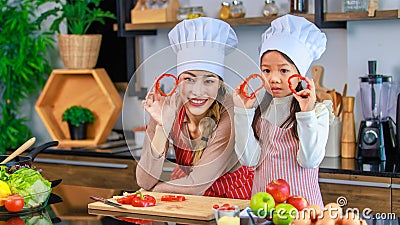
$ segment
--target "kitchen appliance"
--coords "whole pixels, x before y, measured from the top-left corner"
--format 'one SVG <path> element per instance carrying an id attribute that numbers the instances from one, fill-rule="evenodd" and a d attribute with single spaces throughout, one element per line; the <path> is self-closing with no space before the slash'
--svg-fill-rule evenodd
<path id="1" fill-rule="evenodd" d="M 384 162 L 388 156 L 393 156 L 396 148 L 394 121 L 388 115 L 389 108 L 392 77 L 379 74 L 376 73 L 376 69 L 377 65 L 376 61 L 368 61 L 368 66 L 369 74 L 363 77 L 359 77 L 360 85 L 360 91 L 362 106 L 362 110 L 364 118 L 361 122 L 359 131 L 358 140 L 357 159 L 378 159 Z"/>

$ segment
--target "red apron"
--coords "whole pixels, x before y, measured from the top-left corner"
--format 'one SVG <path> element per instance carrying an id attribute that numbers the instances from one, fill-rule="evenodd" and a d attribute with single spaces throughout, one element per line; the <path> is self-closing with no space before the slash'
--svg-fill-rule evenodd
<path id="1" fill-rule="evenodd" d="M 278 179 L 284 179 L 289 183 L 291 195 L 298 195 L 302 196 L 311 204 L 316 204 L 323 208 L 323 203 L 318 180 L 318 168 L 312 168 L 310 169 L 301 167 L 297 161 L 297 154 L 299 147 L 298 140 L 292 135 L 292 127 L 286 129 L 275 126 L 268 121 L 260 117 L 257 128 L 257 132 L 261 138 L 259 142 L 262 152 L 260 160 L 262 160 L 256 168 L 254 182 L 252 190 L 253 194 L 265 190 L 266 185 L 273 180 Z"/>
<path id="2" fill-rule="evenodd" d="M 205 191 L 204 196 L 220 197 L 224 198 L 245 199 L 251 199 L 251 190 L 253 183 L 254 173 L 254 169 L 247 167 L 243 166 L 233 172 L 228 172 L 219 178 Z M 178 122 L 174 127 L 172 133 L 172 138 L 174 141 L 174 147 L 176 158 L 177 167 L 175 167 L 171 175 L 171 180 L 181 178 L 186 176 L 191 173 L 193 157 L 194 155 L 187 144 L 179 137 L 181 129 L 183 125 L 183 122 L 185 111 L 183 106 L 178 115 Z"/>

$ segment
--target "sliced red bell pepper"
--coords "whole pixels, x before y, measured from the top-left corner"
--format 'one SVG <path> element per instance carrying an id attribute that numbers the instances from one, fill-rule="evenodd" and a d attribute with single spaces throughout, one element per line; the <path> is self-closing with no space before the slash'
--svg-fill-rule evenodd
<path id="1" fill-rule="evenodd" d="M 175 91 L 178 85 L 178 78 L 171 74 L 162 74 L 161 76 L 157 78 L 155 85 L 155 90 L 161 95 L 165 97 L 167 96 L 171 96 Z M 171 77 L 175 79 L 175 85 L 173 89 L 168 93 L 167 94 L 162 91 L 161 88 L 160 81 L 166 77 Z"/>
<path id="2" fill-rule="evenodd" d="M 135 207 L 146 207 L 155 206 L 156 204 L 156 200 L 153 196 L 145 194 L 144 196 L 140 191 L 136 191 L 134 194 L 128 195 L 121 198 L 117 200 L 118 203 L 125 204 L 130 204 Z"/>
<path id="3" fill-rule="evenodd" d="M 214 204 L 213 207 L 214 209 L 225 210 L 235 210 L 235 207 L 230 205 L 231 204 L 226 203 L 220 206 L 218 204 Z"/>
<path id="4" fill-rule="evenodd" d="M 136 224 L 145 224 L 155 222 L 152 220 L 148 220 L 136 218 L 128 217 L 117 217 L 117 219 L 128 222 Z"/>
<path id="5" fill-rule="evenodd" d="M 179 202 L 185 201 L 186 200 L 185 196 L 177 195 L 165 195 L 161 196 L 161 201 Z"/>
<path id="6" fill-rule="evenodd" d="M 305 80 L 307 79 L 299 74 L 293 74 L 295 75 L 291 75 L 288 79 L 289 89 L 293 92 L 291 93 L 297 94 L 297 90 L 296 92 L 295 87 L 293 89 L 293 84 L 291 83 L 291 79 L 296 78 L 296 77 L 300 79 L 301 80 L 305 81 L 307 83 L 307 87 L 305 88 L 309 89 L 310 88 L 310 84 Z M 309 96 L 307 95 L 301 95 L 304 97 Z"/>
<path id="7" fill-rule="evenodd" d="M 251 74 L 251 75 L 247 77 L 241 85 L 240 88 L 240 94 L 245 97 L 248 98 L 253 98 L 255 97 L 255 93 L 262 89 L 265 85 L 265 81 L 261 75 L 257 74 Z M 251 79 L 257 79 L 255 78 L 260 78 L 262 82 L 262 85 L 259 87 L 253 92 L 249 95 L 247 95 L 247 91 L 246 93 L 245 89 Z"/>

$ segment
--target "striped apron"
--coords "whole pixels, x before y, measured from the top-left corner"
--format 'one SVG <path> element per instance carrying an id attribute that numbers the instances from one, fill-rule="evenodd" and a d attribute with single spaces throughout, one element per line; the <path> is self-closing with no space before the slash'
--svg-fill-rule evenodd
<path id="1" fill-rule="evenodd" d="M 251 189 L 253 184 L 254 174 L 254 169 L 244 166 L 243 166 L 233 172 L 228 172 L 220 177 L 205 191 L 204 196 L 218 197 L 225 198 L 243 199 L 247 199 L 247 200 L 251 198 Z M 176 159 L 176 163 L 179 165 L 174 168 L 171 174 L 171 180 L 182 178 L 189 175 L 193 167 L 192 163 L 194 155 L 189 146 L 180 138 L 180 134 L 183 123 L 183 115 L 184 110 L 180 110 L 178 117 L 179 122 L 174 126 L 171 136 L 174 141 L 174 147 Z"/>
<path id="2" fill-rule="evenodd" d="M 260 117 L 256 130 L 259 135 L 260 139 L 259 143 L 262 150 L 261 161 L 256 169 L 252 193 L 254 194 L 261 191 L 265 191 L 266 185 L 270 182 L 276 179 L 285 179 L 289 184 L 291 189 L 289 194 L 302 196 L 307 200 L 309 204 L 316 204 L 323 208 L 323 203 L 318 180 L 318 174 L 319 168 L 312 168 L 310 169 L 301 167 L 297 162 L 297 154 L 299 147 L 298 141 L 292 133 L 292 127 L 288 128 L 281 128 Z"/>

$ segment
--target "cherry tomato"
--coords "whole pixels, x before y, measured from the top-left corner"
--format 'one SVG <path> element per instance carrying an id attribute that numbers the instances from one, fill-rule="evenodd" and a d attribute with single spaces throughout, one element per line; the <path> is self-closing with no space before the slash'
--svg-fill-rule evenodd
<path id="1" fill-rule="evenodd" d="M 5 208 L 10 212 L 17 212 L 21 211 L 24 206 L 24 200 L 19 194 L 15 194 L 8 197 L 8 198 L 5 202 Z"/>
<path id="2" fill-rule="evenodd" d="M 214 209 L 218 209 L 219 207 L 219 205 L 218 204 L 214 204 L 213 207 Z"/>
<path id="3" fill-rule="evenodd" d="M 19 217 L 13 217 L 9 219 L 8 219 L 6 223 L 4 224 L 9 225 L 25 225 L 24 220 Z"/>
<path id="4" fill-rule="evenodd" d="M 6 225 L 25 225 L 24 220 L 19 217 L 11 217 L 11 218 L 7 220 Z"/>

